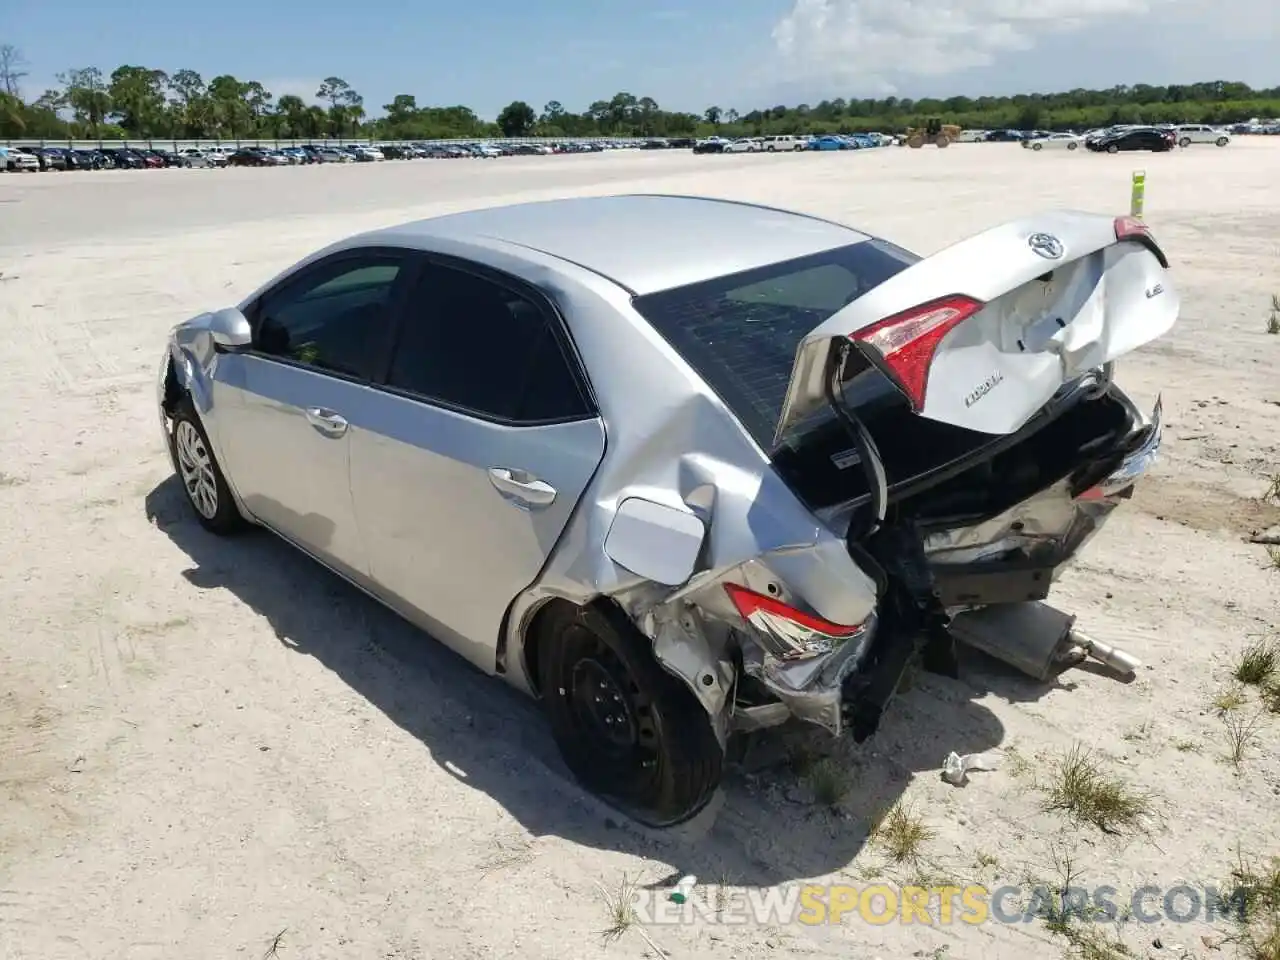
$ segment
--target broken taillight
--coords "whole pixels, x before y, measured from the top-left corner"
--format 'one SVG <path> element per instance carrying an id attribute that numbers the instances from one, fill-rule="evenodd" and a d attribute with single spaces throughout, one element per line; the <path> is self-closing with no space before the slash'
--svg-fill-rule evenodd
<path id="1" fill-rule="evenodd" d="M 924 407 L 930 366 L 940 342 L 950 331 L 984 307 L 982 302 L 963 295 L 951 295 L 918 306 L 880 321 L 849 336 L 854 342 L 871 348 L 878 354 L 884 365 L 906 394 L 914 412 L 919 413 Z"/>
<path id="2" fill-rule="evenodd" d="M 865 631 L 865 624 L 840 625 L 795 608 L 775 598 L 758 593 L 736 584 L 725 584 L 725 590 L 738 612 L 756 631 L 769 653 L 781 660 L 792 661 L 805 659 L 829 653 L 850 639 L 858 636 Z"/>
<path id="3" fill-rule="evenodd" d="M 1169 262 L 1165 254 L 1156 241 L 1149 226 L 1140 218 L 1130 215 L 1115 217 L 1114 226 L 1114 232 L 1117 242 L 1132 241 L 1140 243 L 1153 254 L 1164 268 L 1169 268 Z"/>
<path id="4" fill-rule="evenodd" d="M 1114 230 L 1117 241 L 1128 240 L 1150 235 L 1150 227 L 1140 218 L 1130 215 L 1115 217 Z"/>

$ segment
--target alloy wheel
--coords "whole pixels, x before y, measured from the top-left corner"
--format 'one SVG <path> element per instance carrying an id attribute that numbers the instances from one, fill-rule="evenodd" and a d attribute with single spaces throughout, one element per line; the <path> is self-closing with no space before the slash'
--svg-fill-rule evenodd
<path id="1" fill-rule="evenodd" d="M 200 433 L 189 420 L 182 419 L 177 422 L 174 434 L 175 446 L 180 475 L 189 500 L 196 511 L 207 520 L 213 519 L 218 510 L 218 493 L 212 458 Z"/>

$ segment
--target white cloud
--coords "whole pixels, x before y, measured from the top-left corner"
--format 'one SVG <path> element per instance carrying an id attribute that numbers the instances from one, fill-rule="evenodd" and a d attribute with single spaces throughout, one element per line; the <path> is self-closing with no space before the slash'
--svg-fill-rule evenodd
<path id="1" fill-rule="evenodd" d="M 1120 18 L 1149 13 L 1159 7 L 1193 9 L 1198 15 L 1209 6 L 1206 0 L 906 0 L 793 0 L 792 10 L 777 23 L 773 31 L 781 72 L 791 81 L 847 82 L 870 92 L 890 93 L 896 80 L 908 77 L 935 77 L 993 64 L 1004 54 L 1033 49 L 1041 38 Z"/>

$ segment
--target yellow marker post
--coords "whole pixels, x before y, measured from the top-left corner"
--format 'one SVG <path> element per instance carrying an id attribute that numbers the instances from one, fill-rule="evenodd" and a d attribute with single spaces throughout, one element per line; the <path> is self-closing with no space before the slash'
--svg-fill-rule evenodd
<path id="1" fill-rule="evenodd" d="M 1141 219 L 1143 215 L 1145 202 L 1145 170 L 1133 171 L 1131 187 L 1131 205 L 1130 212 L 1131 216 Z"/>

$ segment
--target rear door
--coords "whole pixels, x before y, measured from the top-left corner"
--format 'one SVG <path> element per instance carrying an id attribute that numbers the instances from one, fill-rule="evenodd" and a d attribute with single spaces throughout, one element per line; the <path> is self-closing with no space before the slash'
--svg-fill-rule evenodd
<path id="1" fill-rule="evenodd" d="M 900 387 L 919 416 L 990 434 L 1011 434 L 1020 428 L 1066 383 L 1165 334 L 1177 319 L 1180 301 L 1168 278 L 1167 261 L 1140 220 L 1073 212 L 1055 212 L 1008 223 L 958 243 L 897 273 L 812 330 L 799 347 L 774 441 L 797 422 L 825 405 L 831 358 L 849 343 Z"/>
<path id="2" fill-rule="evenodd" d="M 537 578 L 604 454 L 606 434 L 568 336 L 550 303 L 537 292 L 508 277 L 451 260 L 428 267 L 417 281 L 404 309 L 392 360 L 380 389 L 365 396 L 351 431 L 351 484 L 356 514 L 377 589 L 404 614 L 484 670 L 491 671 L 503 619 L 512 600 Z"/>

